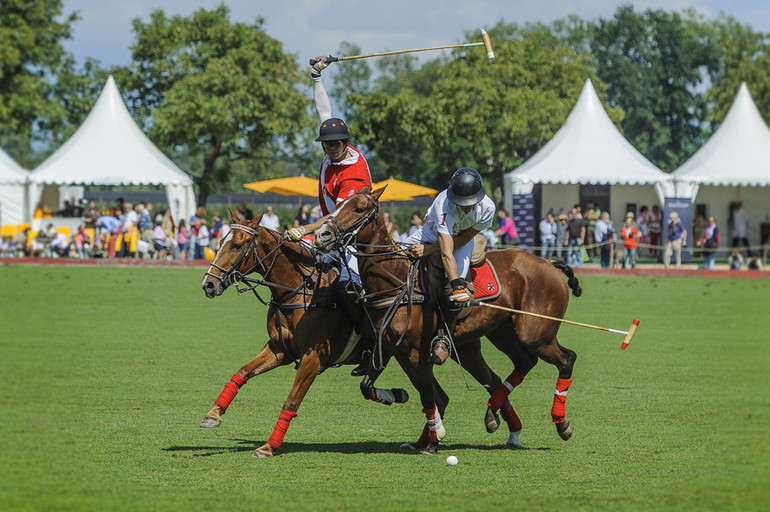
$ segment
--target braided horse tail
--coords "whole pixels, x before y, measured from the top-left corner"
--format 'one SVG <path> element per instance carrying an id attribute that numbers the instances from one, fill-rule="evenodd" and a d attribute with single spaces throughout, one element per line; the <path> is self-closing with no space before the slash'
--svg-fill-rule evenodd
<path id="1" fill-rule="evenodd" d="M 582 294 L 582 289 L 579 284 L 578 278 L 576 277 L 572 268 L 568 265 L 562 262 L 555 261 L 551 261 L 552 265 L 559 270 L 567 277 L 568 281 L 568 285 L 572 291 L 572 292 L 575 297 L 580 297 Z"/>

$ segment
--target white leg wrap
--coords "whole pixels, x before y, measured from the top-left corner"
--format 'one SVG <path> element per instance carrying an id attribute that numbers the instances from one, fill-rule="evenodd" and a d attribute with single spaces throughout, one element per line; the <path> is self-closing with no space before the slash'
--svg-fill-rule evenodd
<path id="1" fill-rule="evenodd" d="M 428 419 L 427 422 L 430 431 L 434 433 L 437 439 L 437 441 L 441 441 L 445 435 L 445 431 L 440 414 L 436 407 L 434 410 L 434 415 L 433 419 Z"/>
<path id="2" fill-rule="evenodd" d="M 519 438 L 521 431 L 515 432 L 510 432 L 505 446 L 515 448 L 519 449 L 524 447 L 519 443 Z"/>

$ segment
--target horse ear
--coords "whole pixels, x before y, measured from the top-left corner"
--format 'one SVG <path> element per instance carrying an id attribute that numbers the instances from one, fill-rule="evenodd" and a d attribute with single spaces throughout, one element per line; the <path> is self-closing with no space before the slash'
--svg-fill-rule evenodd
<path id="1" fill-rule="evenodd" d="M 264 212 L 257 217 L 253 219 L 252 220 L 250 224 L 251 224 L 251 226 L 256 228 L 259 225 L 264 214 Z"/>
<path id="2" fill-rule="evenodd" d="M 378 200 L 379 198 L 384 192 L 387 187 L 387 185 L 386 185 L 381 188 L 373 192 L 372 195 L 375 200 Z"/>
<path id="3" fill-rule="evenodd" d="M 230 214 L 232 223 L 234 224 L 238 224 L 241 222 L 239 217 L 234 213 L 230 206 L 228 206 L 228 210 Z"/>

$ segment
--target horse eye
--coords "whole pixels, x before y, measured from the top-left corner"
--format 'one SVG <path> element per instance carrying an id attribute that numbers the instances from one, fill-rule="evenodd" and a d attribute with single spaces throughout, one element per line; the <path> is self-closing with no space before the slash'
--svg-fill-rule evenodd
<path id="1" fill-rule="evenodd" d="M 357 213 L 363 213 L 364 211 L 365 210 L 361 207 L 355 207 L 354 210 Z"/>
<path id="2" fill-rule="evenodd" d="M 232 249 L 236 250 L 240 250 L 242 248 L 242 244 L 234 242 L 232 244 Z"/>

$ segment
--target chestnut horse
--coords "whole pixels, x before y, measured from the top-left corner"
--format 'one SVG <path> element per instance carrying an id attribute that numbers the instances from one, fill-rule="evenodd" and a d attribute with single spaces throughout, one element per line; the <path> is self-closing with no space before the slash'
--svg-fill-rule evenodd
<path id="1" fill-rule="evenodd" d="M 268 341 L 255 358 L 240 368 L 226 385 L 212 408 L 204 417 L 200 427 L 219 427 L 222 417 L 242 385 L 255 376 L 298 360 L 294 384 L 285 403 L 270 439 L 253 453 L 255 457 L 270 457 L 280 448 L 289 423 L 297 414 L 297 410 L 317 375 L 329 366 L 340 364 L 358 364 L 362 359 L 363 345 L 353 331 L 353 325 L 342 307 L 337 308 L 330 284 L 336 276 L 336 271 L 322 268 L 309 244 L 301 242 L 288 242 L 277 232 L 259 226 L 260 217 L 245 225 L 233 219 L 230 231 L 200 284 L 209 299 L 219 296 L 231 285 L 250 282 L 255 284 L 243 291 L 254 290 L 257 297 L 261 299 L 255 289 L 258 284 L 269 288 L 271 295 L 267 316 Z M 372 387 L 372 393 L 368 398 L 381 403 L 404 402 L 409 398 L 406 392 L 399 389 L 385 390 Z M 262 280 L 255 280 L 245 277 L 253 271 L 262 276 Z"/>
<path id="2" fill-rule="evenodd" d="M 566 441 L 574 429 L 565 418 L 565 403 L 576 356 L 574 352 L 561 346 L 555 338 L 561 323 L 525 315 L 514 315 L 491 308 L 478 308 L 457 324 L 453 334 L 456 351 L 460 352 L 462 364 L 479 381 L 477 361 L 462 357 L 463 348 L 468 346 L 479 347 L 481 337 L 486 337 L 514 362 L 514 370 L 505 382 L 489 388 L 490 397 L 486 419 L 489 425 L 500 409 L 506 419 L 514 414 L 508 403 L 508 395 L 534 366 L 539 358 L 557 367 L 559 374 L 551 412 L 558 434 Z M 378 199 L 385 188 L 372 192 L 366 187 L 358 193 L 345 200 L 315 233 L 316 247 L 323 252 L 349 246 L 358 248 L 358 264 L 365 293 L 380 300 L 385 295 L 394 296 L 403 292 L 413 277 L 411 258 L 393 242 L 388 233 L 379 209 Z M 435 453 L 444 431 L 442 420 L 446 404 L 442 397 L 434 394 L 432 364 L 429 352 L 438 321 L 434 306 L 428 302 L 392 311 L 388 314 L 364 300 L 368 314 L 379 333 L 420 394 L 421 403 L 428 422 L 428 442 L 423 435 L 417 445 L 424 445 L 427 453 Z M 582 292 L 569 266 L 552 263 L 522 250 L 489 251 L 486 256 L 496 269 L 501 285 L 501 293 L 491 304 L 559 318 L 563 317 L 568 305 L 570 288 L 576 297 Z M 569 278 L 569 286 L 564 280 L 562 273 Z"/>

